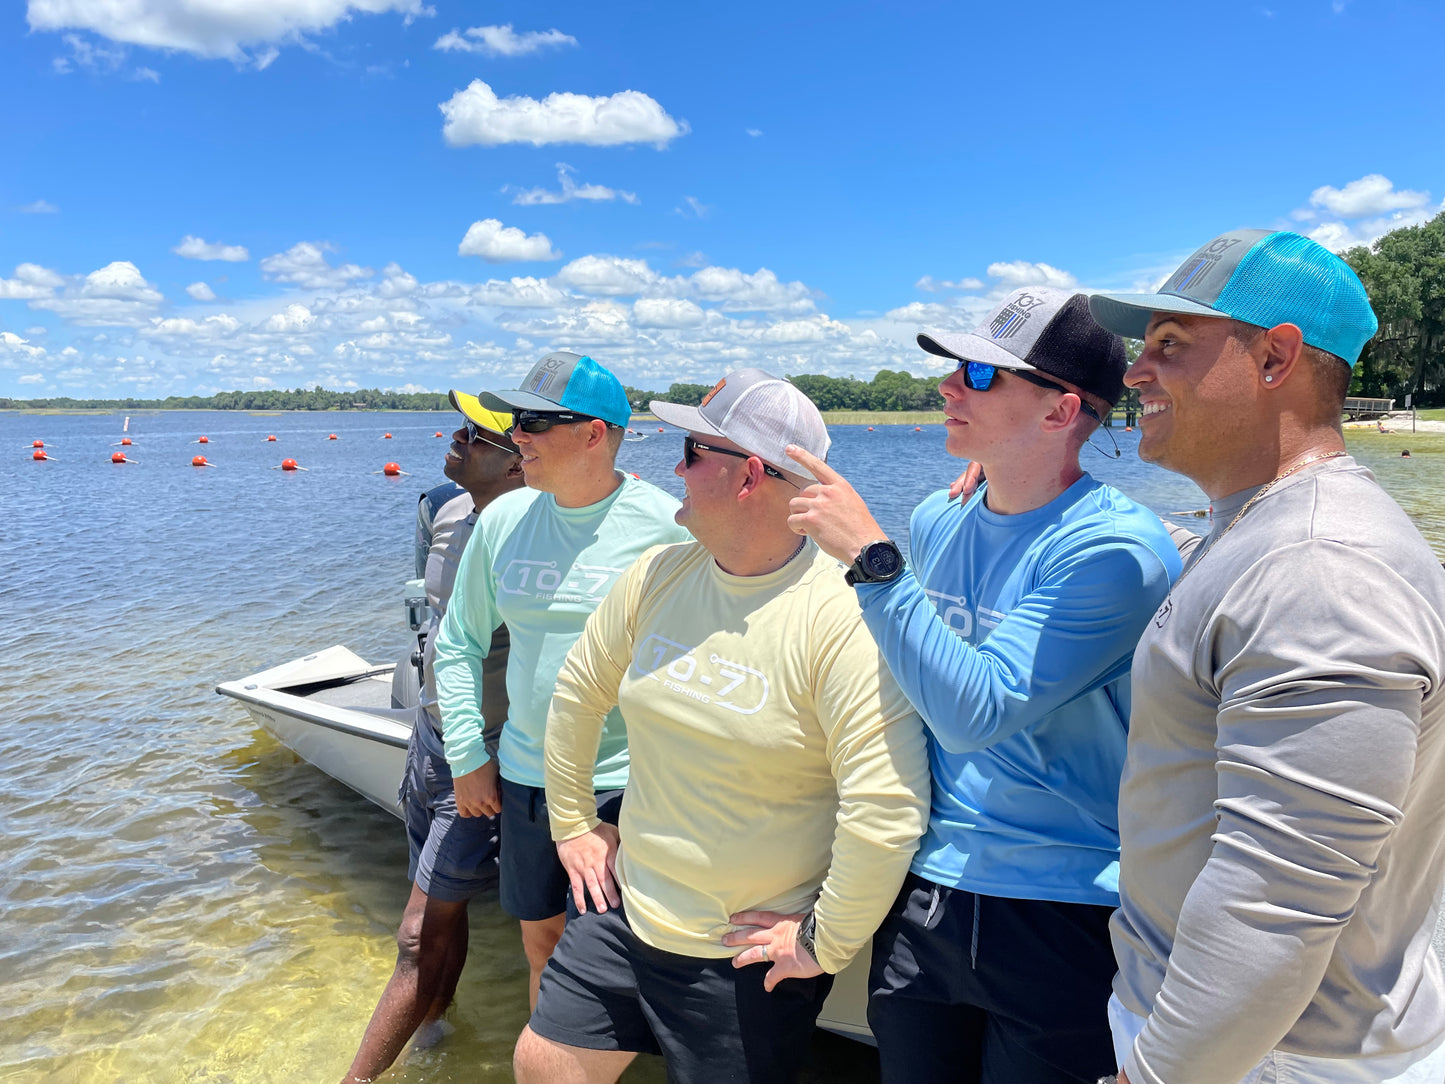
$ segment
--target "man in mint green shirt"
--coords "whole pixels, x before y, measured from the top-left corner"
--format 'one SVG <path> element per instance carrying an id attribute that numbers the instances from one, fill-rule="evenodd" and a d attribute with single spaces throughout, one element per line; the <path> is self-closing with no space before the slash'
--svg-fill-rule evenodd
<path id="1" fill-rule="evenodd" d="M 512 437 L 520 451 L 527 487 L 498 499 L 484 510 L 461 561 L 450 606 L 438 636 L 434 667 L 447 759 L 453 770 L 458 811 L 463 817 L 501 814 L 500 903 L 519 922 L 531 973 L 531 999 L 534 1007 L 540 975 L 563 929 L 568 881 L 550 837 L 542 754 L 547 712 L 562 663 L 586 622 L 621 573 L 647 548 L 691 538 L 673 519 L 679 503 L 661 490 L 615 469 L 615 460 L 631 410 L 620 381 L 591 358 L 558 351 L 540 360 L 517 389 L 481 394 L 484 407 L 513 414 Z M 507 672 L 509 711 L 495 759 L 486 751 L 481 706 L 482 670 L 494 629 L 505 622 L 512 640 Z M 603 728 L 594 775 L 601 813 L 614 821 L 628 774 L 627 733 L 615 709 Z"/>

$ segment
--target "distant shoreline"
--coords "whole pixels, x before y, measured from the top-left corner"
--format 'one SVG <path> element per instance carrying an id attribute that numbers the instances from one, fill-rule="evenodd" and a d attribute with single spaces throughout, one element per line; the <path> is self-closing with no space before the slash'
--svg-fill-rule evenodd
<path id="1" fill-rule="evenodd" d="M 165 413 L 206 411 L 255 417 L 266 416 L 331 416 L 339 414 L 455 414 L 451 409 L 430 411 L 424 410 L 382 408 L 350 409 L 345 411 L 283 410 L 219 410 L 215 408 L 176 408 L 154 407 L 114 408 L 13 408 L 0 408 L 0 414 L 23 416 L 77 416 L 120 415 L 141 416 Z M 940 411 L 827 411 L 822 414 L 827 423 L 837 425 L 935 425 L 944 423 L 944 414 Z M 657 424 L 657 418 L 650 413 L 637 413 L 632 416 L 631 426 Z"/>

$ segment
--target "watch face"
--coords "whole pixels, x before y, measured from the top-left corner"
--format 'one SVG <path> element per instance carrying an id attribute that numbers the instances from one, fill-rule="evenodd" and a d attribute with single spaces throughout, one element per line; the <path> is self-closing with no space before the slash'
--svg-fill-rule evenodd
<path id="1" fill-rule="evenodd" d="M 894 575 L 902 566 L 902 557 L 896 547 L 887 543 L 877 543 L 868 547 L 863 563 L 870 576 L 886 578 Z"/>

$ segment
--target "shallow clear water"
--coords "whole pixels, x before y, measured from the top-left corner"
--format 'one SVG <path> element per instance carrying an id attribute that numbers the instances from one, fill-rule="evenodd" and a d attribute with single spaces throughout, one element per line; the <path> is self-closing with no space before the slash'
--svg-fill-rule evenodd
<path id="1" fill-rule="evenodd" d="M 405 842 L 397 822 L 303 763 L 252 725 L 241 707 L 214 694 L 216 684 L 339 642 L 378 662 L 400 658 L 411 640 L 401 620 L 399 584 L 411 575 L 411 539 L 417 493 L 436 482 L 454 414 L 254 415 L 200 412 L 131 415 L 132 466 L 108 462 L 123 416 L 0 416 L 0 659 L 0 764 L 0 1080 L 326 1081 L 341 1078 L 393 962 L 393 930 L 407 895 Z M 451 1017 L 459 1030 L 441 1046 L 396 1069 L 388 1079 L 435 1082 L 507 1080 L 511 1045 L 526 1018 L 525 969 L 514 926 L 489 902 L 474 904 L 471 958 Z M 941 453 L 942 427 L 835 427 L 832 461 L 867 496 L 886 531 L 905 538 L 908 513 L 924 494 L 949 482 L 959 465 Z M 1398 461 L 1399 440 L 1351 440 L 1438 548 L 1445 548 L 1437 453 Z M 1201 508 L 1208 502 L 1191 483 L 1138 462 L 1132 433 L 1115 432 L 1126 453 L 1117 463 L 1085 451 L 1086 467 L 1163 512 Z M 621 465 L 677 494 L 678 436 L 653 433 L 624 447 Z M 44 439 L 56 462 L 31 462 L 31 440 Z M 393 479 L 375 472 L 394 459 L 413 476 Z M 641 1065 L 629 1079 L 661 1080 L 657 1064 Z M 310 472 L 270 470 L 290 456 Z M 188 466 L 197 453 L 218 464 L 209 470 Z"/>

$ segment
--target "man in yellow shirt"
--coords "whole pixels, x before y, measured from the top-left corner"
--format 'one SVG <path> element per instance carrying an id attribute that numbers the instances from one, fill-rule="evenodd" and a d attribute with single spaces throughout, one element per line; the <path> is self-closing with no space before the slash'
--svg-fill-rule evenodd
<path id="1" fill-rule="evenodd" d="M 542 977 L 537 1008 L 518 1042 L 514 1068 L 522 1082 L 614 1081 L 640 1050 L 664 1055 L 672 1081 L 782 1082 L 795 1078 L 832 978 L 865 945 L 897 893 L 927 820 L 929 777 L 921 722 L 879 658 L 840 564 L 788 529 L 789 501 L 813 474 L 782 451 L 789 442 L 825 458 L 830 441 L 817 408 L 796 388 L 757 369 L 732 372 L 695 408 L 654 402 L 656 416 L 688 431 L 677 470 L 687 494 L 676 518 L 698 541 L 650 549 L 623 575 L 590 620 L 560 673 L 545 732 L 545 777 L 552 832 L 572 884 L 571 921 Z M 602 721 L 616 704 L 627 723 L 632 771 L 617 828 L 597 818 L 592 773 Z"/>

